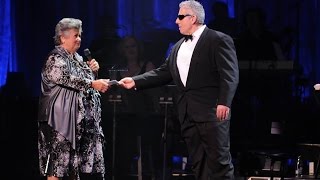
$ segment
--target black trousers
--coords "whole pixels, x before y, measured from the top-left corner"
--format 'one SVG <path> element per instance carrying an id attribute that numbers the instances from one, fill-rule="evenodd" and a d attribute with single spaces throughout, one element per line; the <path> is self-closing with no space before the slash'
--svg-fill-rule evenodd
<path id="1" fill-rule="evenodd" d="M 181 130 L 182 136 L 186 143 L 188 149 L 189 157 L 192 162 L 192 169 L 195 174 L 196 180 L 234 180 L 234 169 L 230 152 L 230 137 L 229 132 L 230 122 L 229 120 L 221 121 L 195 122 L 190 116 L 186 116 L 185 121 L 181 125 Z"/>

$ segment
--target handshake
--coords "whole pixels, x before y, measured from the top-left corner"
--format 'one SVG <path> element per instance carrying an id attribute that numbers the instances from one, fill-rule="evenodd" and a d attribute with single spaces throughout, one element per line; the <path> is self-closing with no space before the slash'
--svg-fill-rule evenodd
<path id="1" fill-rule="evenodd" d="M 127 89 L 131 89 L 131 88 L 135 87 L 135 83 L 133 79 L 131 77 L 128 77 L 124 78 L 119 81 L 115 80 L 111 80 L 111 81 L 107 79 L 100 79 L 92 81 L 91 86 L 92 87 L 96 90 L 97 90 L 103 93 L 107 91 L 110 87 L 115 86 L 119 86 L 123 87 Z"/>

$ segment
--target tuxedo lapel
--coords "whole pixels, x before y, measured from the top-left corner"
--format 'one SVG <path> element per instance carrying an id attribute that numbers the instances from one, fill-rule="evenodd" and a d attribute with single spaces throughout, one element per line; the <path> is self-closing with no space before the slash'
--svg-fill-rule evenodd
<path id="1" fill-rule="evenodd" d="M 184 38 L 183 38 L 177 43 L 177 47 L 176 45 L 172 52 L 173 54 L 172 59 L 173 57 L 173 61 L 174 77 L 176 77 L 178 80 L 179 84 L 176 85 L 182 88 L 185 88 L 181 80 L 180 75 L 177 64 L 177 54 L 180 47 L 183 42 L 184 42 Z"/>
<path id="2" fill-rule="evenodd" d="M 208 32 L 208 28 L 206 27 L 200 37 L 197 43 L 193 52 L 189 68 L 188 77 L 187 76 L 187 81 L 186 85 L 190 84 L 190 81 L 192 81 L 192 79 L 195 79 L 191 76 L 195 73 L 192 73 L 196 70 L 196 66 L 197 64 L 199 59 L 198 57 L 200 56 L 201 50 L 203 47 L 205 43 L 206 36 Z"/>

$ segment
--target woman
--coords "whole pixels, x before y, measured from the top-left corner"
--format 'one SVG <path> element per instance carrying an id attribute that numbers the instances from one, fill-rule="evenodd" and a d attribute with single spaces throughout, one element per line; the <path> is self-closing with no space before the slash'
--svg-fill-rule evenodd
<path id="1" fill-rule="evenodd" d="M 98 63 L 93 59 L 85 63 L 83 59 L 77 52 L 81 43 L 82 21 L 78 19 L 68 18 L 63 18 L 56 26 L 54 40 L 56 45 L 54 49 L 50 52 L 42 70 L 41 93 L 39 101 L 39 118 L 38 141 L 39 155 L 40 175 L 47 176 L 47 180 L 59 180 L 66 176 L 70 179 L 80 179 L 80 173 L 99 174 L 103 179 L 105 171 L 103 151 L 104 136 L 100 124 L 101 118 L 100 95 L 98 91 L 103 92 L 108 91 L 108 80 L 101 79 L 95 80 L 94 73 L 98 71 L 99 67 Z"/>
<path id="2" fill-rule="evenodd" d="M 140 74 L 150 70 L 154 69 L 155 67 L 151 61 L 147 61 L 144 55 L 142 44 L 134 37 L 132 36 L 126 36 L 120 41 L 119 46 L 120 65 L 125 67 L 124 68 L 128 70 L 126 71 L 120 71 L 120 79 L 131 76 Z"/>
<path id="3" fill-rule="evenodd" d="M 125 71 L 118 71 L 116 79 L 119 80 L 125 77 L 130 77 L 136 75 L 142 74 L 155 68 L 154 64 L 150 61 L 146 59 L 143 51 L 143 47 L 141 43 L 133 36 L 127 36 L 122 38 L 118 45 L 119 63 L 118 67 L 121 69 L 125 69 Z M 120 90 L 123 98 L 124 103 L 124 107 L 123 111 L 129 113 L 140 114 L 144 114 L 147 112 L 154 112 L 155 105 L 154 98 L 155 89 L 151 89 L 142 91 L 127 90 L 122 88 L 118 90 Z"/>
<path id="4" fill-rule="evenodd" d="M 118 147 L 120 156 L 117 162 L 117 173 L 121 176 L 128 174 L 135 173 L 136 169 L 131 169 L 134 167 L 133 160 L 136 154 L 137 144 L 136 145 L 137 135 L 146 134 L 149 130 L 155 132 L 155 125 L 158 121 L 154 120 L 154 113 L 159 112 L 159 107 L 158 98 L 159 90 L 155 88 L 141 91 L 129 90 L 121 88 L 117 88 L 117 93 L 121 94 L 122 102 L 120 109 L 121 113 L 119 124 L 119 131 L 123 132 L 117 137 L 119 142 Z M 120 41 L 118 45 L 118 63 L 117 68 L 122 69 L 120 72 L 119 70 L 114 78 L 118 80 L 128 76 L 132 76 L 142 74 L 155 68 L 154 64 L 145 57 L 142 44 L 140 41 L 133 36 L 125 36 Z M 143 136 L 142 139 L 144 145 L 148 146 L 147 141 L 150 137 Z M 150 163 L 148 164 L 149 168 L 153 168 Z M 159 148 L 158 143 L 154 147 Z M 148 126 L 148 129 L 143 128 Z"/>

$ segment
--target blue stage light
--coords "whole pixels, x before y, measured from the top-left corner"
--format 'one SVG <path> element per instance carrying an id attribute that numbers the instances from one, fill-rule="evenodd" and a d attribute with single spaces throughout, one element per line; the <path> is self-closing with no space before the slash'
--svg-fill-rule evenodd
<path id="1" fill-rule="evenodd" d="M 3 7 L 3 11 L 0 15 L 0 47 L 0 86 L 2 86 L 6 83 L 7 75 L 8 72 L 13 72 L 17 71 L 16 54 L 15 40 L 14 21 L 13 23 L 14 18 L 12 17 L 11 8 L 11 1 L 9 0 L 3 0 L 1 4 Z"/>

